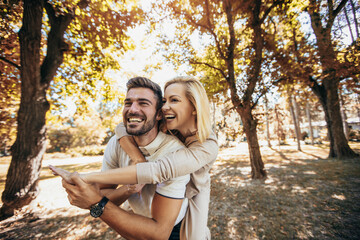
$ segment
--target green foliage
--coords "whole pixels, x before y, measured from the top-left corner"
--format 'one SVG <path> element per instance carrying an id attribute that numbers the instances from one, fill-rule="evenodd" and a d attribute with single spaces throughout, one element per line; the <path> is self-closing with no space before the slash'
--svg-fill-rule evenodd
<path id="1" fill-rule="evenodd" d="M 69 128 L 65 129 L 53 129 L 49 131 L 48 132 L 48 138 L 50 143 L 50 147 L 52 150 L 53 151 L 59 151 L 64 152 L 71 147 L 72 139 L 73 138 L 70 132 Z"/>
<path id="2" fill-rule="evenodd" d="M 69 149 L 66 153 L 71 155 L 72 157 L 89 156 L 94 156 L 103 155 L 106 147 L 105 145 L 90 145 L 92 146 L 77 147 Z"/>
<path id="3" fill-rule="evenodd" d="M 102 145 L 104 141 L 107 136 L 107 130 L 102 121 L 98 112 L 93 108 L 89 108 L 88 111 L 79 115 L 76 114 L 73 118 L 69 119 L 66 124 L 57 123 L 53 125 L 49 124 L 48 136 L 50 143 L 49 149 L 52 151 L 66 151 L 67 149 L 92 145 Z"/>
<path id="4" fill-rule="evenodd" d="M 17 34 L 16 29 L 19 29 L 20 25 L 20 21 L 22 16 L 21 11 L 21 6 L 11 2 L 8 4 L 1 4 L 0 9 L 0 66 L 0 153 L 8 153 L 10 147 L 15 140 L 16 134 L 16 113 L 20 99 L 20 94 L 19 63 L 19 46 L 17 42 Z"/>
<path id="5" fill-rule="evenodd" d="M 65 122 L 68 109 L 67 103 L 71 99 L 76 105 L 76 110 L 79 115 L 87 111 L 89 101 L 101 101 L 104 106 L 111 105 L 115 102 L 120 103 L 123 97 L 116 88 L 111 88 L 115 85 L 105 74 L 108 69 L 119 69 L 120 67 L 115 59 L 133 46 L 126 32 L 128 28 L 132 28 L 142 20 L 144 16 L 143 12 L 138 6 L 136 1 L 123 1 L 119 2 L 107 1 L 73 1 L 59 0 L 50 2 L 52 11 L 44 11 L 42 31 L 41 58 L 45 58 L 47 47 L 47 38 L 51 27 L 50 22 L 51 14 L 59 15 L 71 13 L 74 17 L 64 36 L 65 42 L 64 49 L 65 53 L 63 62 L 49 88 L 48 95 L 51 106 L 50 124 Z M 17 33 L 21 27 L 23 6 L 21 1 L 5 1 L 0 7 L 0 108 L 0 149 L 7 148 L 14 142 L 16 133 L 16 121 L 17 107 L 20 101 L 20 51 Z M 115 123 L 107 117 L 107 124 L 107 128 L 113 128 Z"/>

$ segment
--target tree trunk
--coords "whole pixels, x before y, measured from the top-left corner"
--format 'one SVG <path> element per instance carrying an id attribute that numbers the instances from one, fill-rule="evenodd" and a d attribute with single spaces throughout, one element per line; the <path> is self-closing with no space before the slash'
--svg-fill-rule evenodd
<path id="1" fill-rule="evenodd" d="M 311 76 L 309 79 L 311 84 L 309 85 L 312 90 L 316 96 L 317 96 L 320 103 L 323 108 L 324 112 L 325 120 L 328 132 L 329 144 L 330 144 L 329 149 L 329 156 L 327 157 L 331 158 L 336 157 L 334 146 L 335 145 L 334 140 L 333 134 L 331 126 L 332 123 L 330 119 L 327 102 L 327 94 L 324 86 L 322 85 L 317 84 L 317 83 Z"/>
<path id="2" fill-rule="evenodd" d="M 309 132 L 310 137 L 311 141 L 311 145 L 314 145 L 314 141 L 313 130 L 311 116 L 310 109 L 310 105 L 307 101 L 306 106 L 306 111 L 308 120 Z"/>
<path id="3" fill-rule="evenodd" d="M 300 136 L 299 131 L 300 133 L 298 122 L 297 115 L 295 111 L 295 106 L 294 101 L 295 101 L 292 95 L 290 95 L 289 98 L 288 103 L 289 101 L 290 112 L 293 120 L 294 128 L 294 132 L 296 137 L 297 143 L 297 148 L 300 152 L 301 151 Z"/>
<path id="4" fill-rule="evenodd" d="M 18 116 L 17 138 L 11 149 L 12 153 L 12 160 L 8 171 L 5 188 L 2 197 L 3 205 L 1 209 L 1 218 L 5 218 L 10 215 L 14 215 L 14 210 L 28 204 L 36 197 L 38 192 L 37 183 L 40 171 L 42 156 L 45 150 L 45 117 L 46 111 L 50 108 L 45 96 L 45 89 L 38 87 L 41 86 L 40 51 L 41 32 L 43 9 L 42 1 L 25 1 L 24 6 L 23 25 L 19 33 L 21 64 L 21 101 Z"/>
<path id="5" fill-rule="evenodd" d="M 257 122 L 252 116 L 250 108 L 242 108 L 237 110 L 240 115 L 243 123 L 243 129 L 247 138 L 248 147 L 249 151 L 251 166 L 251 170 L 252 168 L 251 174 L 253 179 L 262 179 L 266 178 L 267 174 L 265 170 L 260 151 L 260 146 L 259 148 L 256 126 L 257 128 Z"/>
<path id="6" fill-rule="evenodd" d="M 340 111 L 338 91 L 340 75 L 337 71 L 337 69 L 340 64 L 337 60 L 336 52 L 331 40 L 331 29 L 337 15 L 347 2 L 342 0 L 336 8 L 336 10 L 330 9 L 331 15 L 325 20 L 326 22 L 325 27 L 323 27 L 321 16 L 319 13 L 319 5 L 315 0 L 311 0 L 309 5 L 308 12 L 310 16 L 312 28 L 315 34 L 322 70 L 322 85 L 319 85 L 315 82 L 313 89 L 321 90 L 322 92 L 320 97 L 323 98 L 325 114 L 327 121 L 329 133 L 332 134 L 334 151 L 330 153 L 330 157 L 346 158 L 350 158 L 358 156 L 349 146 L 344 134 Z"/>
<path id="7" fill-rule="evenodd" d="M 277 128 L 276 128 L 278 140 L 278 144 L 280 147 L 281 143 L 281 142 L 283 134 L 282 123 L 280 119 L 280 114 L 278 110 L 276 104 L 275 106 L 275 116 L 277 124 Z"/>
<path id="8" fill-rule="evenodd" d="M 266 125 L 266 136 L 269 149 L 270 148 L 271 148 L 270 134 L 269 125 L 269 121 L 268 106 L 268 100 L 266 95 L 264 96 L 265 102 L 265 109 Z"/>
<path id="9" fill-rule="evenodd" d="M 67 45 L 64 41 L 63 35 L 68 26 L 73 18 L 72 12 L 65 15 L 56 14 L 50 3 L 40 0 L 24 0 L 23 24 L 19 32 L 21 72 L 20 70 L 21 84 L 21 100 L 17 118 L 18 122 L 17 135 L 16 141 L 12 147 L 12 158 L 7 175 L 5 189 L 2 195 L 3 206 L 0 211 L 0 218 L 3 219 L 13 215 L 15 210 L 28 204 L 38 195 L 38 190 L 37 185 L 41 168 L 41 163 L 46 147 L 46 114 L 50 106 L 46 98 L 46 92 L 58 68 L 63 61 L 63 54 L 67 49 Z M 48 34 L 47 53 L 41 66 L 40 61 L 40 48 L 43 11 L 45 6 L 51 27 Z"/>
<path id="10" fill-rule="evenodd" d="M 349 139 L 349 127 L 347 122 L 347 118 L 346 111 L 344 103 L 343 96 L 341 93 L 341 89 L 340 92 L 340 97 L 339 95 L 340 100 L 340 108 L 341 114 L 343 125 L 344 132 L 346 140 L 348 141 Z"/>
<path id="11" fill-rule="evenodd" d="M 332 79 L 324 79 L 324 85 L 328 97 L 327 106 L 328 110 L 331 121 L 331 128 L 333 135 L 334 139 L 334 143 L 335 157 L 342 158 L 352 158 L 358 156 L 350 147 L 344 133 L 343 128 L 342 120 L 340 112 L 340 108 L 338 92 L 338 83 Z"/>

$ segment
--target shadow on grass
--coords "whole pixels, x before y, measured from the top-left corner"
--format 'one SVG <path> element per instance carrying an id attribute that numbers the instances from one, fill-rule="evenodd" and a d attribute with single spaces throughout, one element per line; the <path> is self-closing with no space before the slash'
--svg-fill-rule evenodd
<path id="1" fill-rule="evenodd" d="M 218 164 L 212 169 L 212 179 L 211 198 L 209 212 L 209 225 L 214 239 L 359 239 L 360 235 L 360 177 L 360 159 L 323 159 L 315 154 L 307 154 L 318 159 L 300 159 L 286 156 L 293 151 L 288 151 L 283 157 L 279 154 L 283 160 L 290 159 L 291 161 L 283 161 L 279 158 L 276 165 L 274 159 L 271 159 L 272 164 L 267 164 L 268 178 L 265 182 L 250 179 L 249 170 L 244 167 L 249 165 L 244 161 L 237 161 L 235 156 L 234 160 Z"/>
<path id="2" fill-rule="evenodd" d="M 50 218 L 40 218 L 31 214 L 27 214 L 22 218 L 3 224 L 3 230 L 0 231 L 0 239 L 52 239 L 102 239 L 123 239 L 114 231 L 99 219 L 95 219 L 89 216 L 89 214 L 82 214 L 69 217 L 65 216 L 54 216 Z M 66 209 L 57 209 L 60 212 L 66 211 Z"/>

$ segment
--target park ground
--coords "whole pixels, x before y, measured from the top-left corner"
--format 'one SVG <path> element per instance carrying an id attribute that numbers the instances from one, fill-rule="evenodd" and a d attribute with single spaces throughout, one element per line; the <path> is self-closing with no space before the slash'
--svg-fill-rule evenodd
<path id="1" fill-rule="evenodd" d="M 308 145 L 302 145 L 302 151 L 298 151 L 295 144 L 269 147 L 260 147 L 268 176 L 265 181 L 251 180 L 249 160 L 246 142 L 233 147 L 221 149 L 217 160 L 211 171 L 212 182 L 208 224 L 211 231 L 213 240 L 228 239 L 360 239 L 360 159 L 327 159 L 328 149 L 326 144 L 312 146 Z M 100 220 L 90 217 L 87 210 L 82 210 L 69 205 L 59 177 L 53 177 L 47 166 L 50 164 L 63 167 L 69 170 L 82 172 L 98 170 L 101 164 L 101 157 L 65 158 L 53 154 L 45 156 L 39 186 L 41 191 L 38 197 L 31 205 L 18 212 L 16 216 L 0 222 L 0 239 L 123 239 Z M 10 157 L 2 157 L 0 161 L 0 192 L 3 192 L 7 169 L 10 161 Z M 360 143 L 350 143 L 352 148 L 360 154 Z"/>

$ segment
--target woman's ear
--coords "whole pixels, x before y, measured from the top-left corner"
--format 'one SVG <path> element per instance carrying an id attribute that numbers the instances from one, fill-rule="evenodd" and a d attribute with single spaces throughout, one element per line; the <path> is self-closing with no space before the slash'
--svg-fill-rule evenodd
<path id="1" fill-rule="evenodd" d="M 196 115 L 197 114 L 195 110 L 192 112 L 192 115 Z"/>

